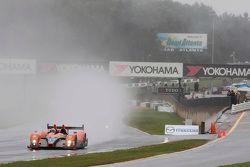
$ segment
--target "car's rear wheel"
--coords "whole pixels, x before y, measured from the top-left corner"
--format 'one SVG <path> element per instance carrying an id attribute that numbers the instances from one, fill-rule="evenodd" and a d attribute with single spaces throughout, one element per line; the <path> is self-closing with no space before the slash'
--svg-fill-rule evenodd
<path id="1" fill-rule="evenodd" d="M 88 139 L 87 137 L 84 143 L 84 147 L 87 147 L 88 143 Z"/>

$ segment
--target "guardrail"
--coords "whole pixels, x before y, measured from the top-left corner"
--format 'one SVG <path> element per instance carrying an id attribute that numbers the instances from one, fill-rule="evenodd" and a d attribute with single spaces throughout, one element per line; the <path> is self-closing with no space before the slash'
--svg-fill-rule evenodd
<path id="1" fill-rule="evenodd" d="M 245 103 L 235 104 L 237 105 L 232 105 L 231 112 L 232 114 L 240 112 L 247 110 L 250 110 L 250 102 L 243 102 Z"/>

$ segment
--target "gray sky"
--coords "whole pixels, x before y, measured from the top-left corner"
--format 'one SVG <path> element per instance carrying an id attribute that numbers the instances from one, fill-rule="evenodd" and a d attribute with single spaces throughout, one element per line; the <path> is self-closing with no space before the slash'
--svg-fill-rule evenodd
<path id="1" fill-rule="evenodd" d="M 178 1 L 182 3 L 185 3 L 192 4 L 196 2 L 201 2 L 209 6 L 212 6 L 214 10 L 215 10 L 217 14 L 221 14 L 225 12 L 230 13 L 232 13 L 238 15 L 243 15 L 244 12 L 248 12 L 249 16 L 250 14 L 250 1 L 248 0 L 175 0 L 173 1 Z"/>

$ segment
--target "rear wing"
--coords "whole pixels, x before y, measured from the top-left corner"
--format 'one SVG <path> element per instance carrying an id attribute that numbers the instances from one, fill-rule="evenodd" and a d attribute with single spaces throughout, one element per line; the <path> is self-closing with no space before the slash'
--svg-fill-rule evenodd
<path id="1" fill-rule="evenodd" d="M 70 130 L 84 130 L 84 125 L 83 125 L 80 127 L 66 126 L 64 126 L 65 129 Z M 51 129 L 54 128 L 54 125 L 49 125 L 49 123 L 47 123 L 47 129 Z M 57 126 L 58 129 L 61 129 L 63 127 L 61 126 Z"/>

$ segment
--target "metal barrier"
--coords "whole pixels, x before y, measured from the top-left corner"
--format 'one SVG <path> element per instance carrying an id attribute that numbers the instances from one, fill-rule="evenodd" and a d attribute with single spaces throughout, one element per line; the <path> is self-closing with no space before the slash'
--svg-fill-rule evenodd
<path id="1" fill-rule="evenodd" d="M 250 102 L 243 102 L 245 103 L 235 104 L 237 105 L 232 105 L 231 113 L 233 114 L 236 113 L 241 112 L 246 110 L 250 110 Z"/>
<path id="2" fill-rule="evenodd" d="M 180 98 L 179 102 L 184 105 L 188 107 L 205 106 L 212 106 L 210 105 L 216 106 L 220 106 L 227 107 L 231 106 L 230 97 L 226 96 L 227 97 L 216 97 L 202 98 L 192 99 Z M 171 96 L 174 97 L 177 101 L 178 99 L 178 97 L 176 96 Z"/>

